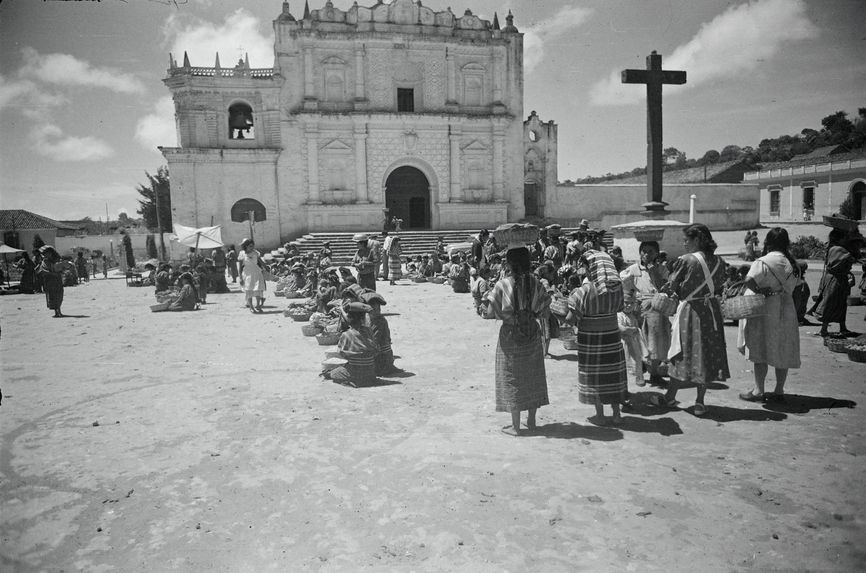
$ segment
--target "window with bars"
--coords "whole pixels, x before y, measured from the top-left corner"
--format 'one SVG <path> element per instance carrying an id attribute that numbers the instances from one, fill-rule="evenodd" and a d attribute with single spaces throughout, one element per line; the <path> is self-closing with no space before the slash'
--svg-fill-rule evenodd
<path id="1" fill-rule="evenodd" d="M 414 88 L 397 88 L 397 112 L 414 112 Z"/>

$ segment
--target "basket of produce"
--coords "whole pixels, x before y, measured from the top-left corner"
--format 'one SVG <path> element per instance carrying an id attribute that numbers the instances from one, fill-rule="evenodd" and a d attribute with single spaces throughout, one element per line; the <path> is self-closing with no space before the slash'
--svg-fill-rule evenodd
<path id="1" fill-rule="evenodd" d="M 331 346 L 335 345 L 339 342 L 340 334 L 336 333 L 323 332 L 315 336 L 319 345 L 326 346 Z"/>
<path id="2" fill-rule="evenodd" d="M 428 282 L 426 277 L 421 276 L 417 276 L 412 279 L 414 283 L 424 283 Z"/>
<path id="3" fill-rule="evenodd" d="M 285 298 L 290 299 L 301 299 L 306 297 L 303 294 L 298 291 L 294 290 L 286 290 L 284 293 Z"/>
<path id="4" fill-rule="evenodd" d="M 759 294 L 752 295 L 742 295 L 729 298 L 725 300 L 722 309 L 723 317 L 728 320 L 737 320 L 759 316 L 766 313 L 766 296 Z"/>
<path id="5" fill-rule="evenodd" d="M 342 358 L 328 358 L 322 362 L 323 372 L 328 372 L 333 369 L 347 364 L 346 360 Z"/>
<path id="6" fill-rule="evenodd" d="M 331 333 L 340 334 L 340 323 L 338 319 L 328 324 L 322 326 L 325 333 Z"/>
<path id="7" fill-rule="evenodd" d="M 866 363 L 866 344 L 853 344 L 848 346 L 847 351 L 848 359 L 854 362 Z"/>
<path id="8" fill-rule="evenodd" d="M 676 312 L 678 305 L 677 301 L 673 298 L 665 293 L 657 292 L 653 296 L 650 302 L 651 309 L 664 316 L 673 316 Z"/>
<path id="9" fill-rule="evenodd" d="M 322 333 L 322 328 L 309 324 L 307 325 L 302 325 L 301 330 L 303 335 L 309 337 L 316 336 Z"/>
<path id="10" fill-rule="evenodd" d="M 842 217 L 834 216 L 829 216 L 823 215 L 823 224 L 826 226 L 839 229 L 848 232 L 853 232 L 858 231 L 859 226 L 858 221 Z"/>
<path id="11" fill-rule="evenodd" d="M 297 322 L 306 322 L 311 318 L 312 312 L 304 308 L 295 307 L 285 311 L 285 314 L 292 319 Z"/>
<path id="12" fill-rule="evenodd" d="M 440 276 L 435 276 L 431 278 L 430 277 L 429 282 L 436 284 L 443 284 L 447 281 L 444 277 Z"/>
<path id="13" fill-rule="evenodd" d="M 285 297 L 285 292 L 281 290 L 277 290 L 273 293 L 277 297 Z"/>
<path id="14" fill-rule="evenodd" d="M 849 341 L 845 339 L 830 338 L 828 337 L 823 340 L 825 345 L 831 352 L 842 353 L 847 353 L 849 348 L 853 344 Z"/>
<path id="15" fill-rule="evenodd" d="M 166 302 L 159 303 L 154 305 L 151 305 L 150 308 L 152 312 L 157 312 L 166 311 L 168 310 L 171 303 L 170 301 L 166 301 Z"/>

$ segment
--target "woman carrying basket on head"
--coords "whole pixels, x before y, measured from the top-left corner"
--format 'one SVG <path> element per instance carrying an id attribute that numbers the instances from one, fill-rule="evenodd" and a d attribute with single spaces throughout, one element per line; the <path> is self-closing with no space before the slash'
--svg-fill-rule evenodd
<path id="1" fill-rule="evenodd" d="M 698 387 L 693 414 L 701 417 L 708 412 L 704 399 L 708 383 L 712 381 L 723 381 L 730 377 L 727 359 L 723 319 L 719 297 L 722 293 L 725 276 L 726 263 L 713 253 L 717 246 L 707 226 L 696 222 L 683 229 L 683 242 L 687 253 L 678 258 L 668 282 L 663 289 L 681 300 L 673 318 L 672 341 L 668 356 L 671 363 L 669 368 L 670 382 L 665 398 L 667 406 L 674 406 L 679 382 L 693 383 Z"/>
<path id="2" fill-rule="evenodd" d="M 800 368 L 800 351 L 797 312 L 791 295 L 799 282 L 798 265 L 789 252 L 789 236 L 785 229 L 777 227 L 770 230 L 765 238 L 763 255 L 752 264 L 746 279 L 746 294 L 762 294 L 766 296 L 763 314 L 751 318 L 741 319 L 739 323 L 737 347 L 753 364 L 755 388 L 738 396 L 747 401 L 784 401 L 783 392 L 789 368 Z M 769 366 L 775 367 L 776 385 L 773 394 L 768 397 L 765 393 L 765 381 Z"/>

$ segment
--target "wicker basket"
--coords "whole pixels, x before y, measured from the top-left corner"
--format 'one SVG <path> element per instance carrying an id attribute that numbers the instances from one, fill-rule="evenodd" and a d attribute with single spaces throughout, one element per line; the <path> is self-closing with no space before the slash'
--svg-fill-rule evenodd
<path id="1" fill-rule="evenodd" d="M 848 359 L 854 362 L 866 363 L 866 345 L 854 345 L 848 347 L 847 351 Z"/>
<path id="2" fill-rule="evenodd" d="M 286 311 L 288 314 L 288 316 L 297 322 L 308 322 L 313 312 L 306 310 L 301 311 L 293 310 Z"/>
<path id="3" fill-rule="evenodd" d="M 539 234 L 539 228 L 531 224 L 509 223 L 498 226 L 493 232 L 497 245 L 513 247 L 529 245 L 534 243 L 538 240 Z"/>
<path id="4" fill-rule="evenodd" d="M 824 344 L 831 352 L 842 353 L 847 353 L 849 348 L 853 344 L 849 341 L 844 339 L 834 339 L 829 337 L 825 339 Z"/>
<path id="5" fill-rule="evenodd" d="M 285 297 L 285 292 L 280 290 L 278 290 L 274 292 L 274 295 L 277 297 Z"/>
<path id="6" fill-rule="evenodd" d="M 305 296 L 299 292 L 294 290 L 289 290 L 284 292 L 284 294 L 285 298 L 290 299 L 298 299 L 305 298 Z"/>
<path id="7" fill-rule="evenodd" d="M 415 276 L 412 280 L 416 283 L 424 283 L 428 282 L 426 277 L 420 276 L 416 277 Z"/>
<path id="8" fill-rule="evenodd" d="M 164 303 L 160 303 L 153 305 L 151 305 L 150 308 L 152 312 L 157 312 L 166 311 L 168 310 L 171 303 L 172 302 L 162 302 Z"/>
<path id="9" fill-rule="evenodd" d="M 342 358 L 342 354 L 340 350 L 326 350 L 325 353 L 325 357 L 326 359 L 335 358 Z"/>
<path id="10" fill-rule="evenodd" d="M 322 329 L 316 326 L 307 324 L 301 327 L 302 334 L 307 337 L 316 336 L 322 333 Z"/>
<path id="11" fill-rule="evenodd" d="M 319 345 L 326 346 L 331 346 L 336 345 L 339 341 L 340 337 L 340 333 L 330 333 L 324 332 L 315 336 Z"/>
<path id="12" fill-rule="evenodd" d="M 823 215 L 823 224 L 826 226 L 843 230 L 849 232 L 853 232 L 858 231 L 859 225 L 858 221 L 840 217 L 827 216 Z"/>
<path id="13" fill-rule="evenodd" d="M 765 314 L 766 310 L 766 299 L 765 295 L 756 294 L 752 295 L 742 295 L 729 298 L 724 301 L 723 308 L 723 315 L 726 320 L 737 320 L 755 317 Z"/>
<path id="14" fill-rule="evenodd" d="M 555 297 L 551 302 L 550 306 L 550 310 L 554 315 L 561 316 L 567 316 L 569 310 L 568 307 L 568 300 L 563 297 Z"/>
<path id="15" fill-rule="evenodd" d="M 341 366 L 343 366 L 348 363 L 346 360 L 338 357 L 336 358 L 329 358 L 323 361 L 322 364 L 323 372 L 327 372 Z"/>
<path id="16" fill-rule="evenodd" d="M 676 312 L 678 304 L 675 299 L 664 293 L 655 293 L 651 300 L 650 306 L 652 310 L 654 310 L 664 316 L 673 316 Z"/>

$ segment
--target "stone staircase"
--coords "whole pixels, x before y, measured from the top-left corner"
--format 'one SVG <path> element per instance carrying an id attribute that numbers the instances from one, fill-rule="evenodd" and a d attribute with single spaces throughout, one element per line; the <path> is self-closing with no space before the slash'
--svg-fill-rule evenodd
<path id="1" fill-rule="evenodd" d="M 356 232 L 366 232 L 370 237 L 383 242 L 382 232 L 355 231 L 353 232 L 324 232 L 307 234 L 294 239 L 299 245 L 300 251 L 304 254 L 311 251 L 315 253 L 319 252 L 324 242 L 330 241 L 332 253 L 332 262 L 336 265 L 349 265 L 357 249 L 353 237 Z M 437 240 L 441 235 L 446 245 L 470 242 L 472 236 L 477 234 L 480 229 L 472 230 L 455 230 L 401 231 L 399 235 L 401 239 L 403 256 L 415 257 L 417 255 L 429 254 L 435 252 Z M 609 247 L 613 245 L 613 236 L 609 233 L 605 233 L 605 244 Z M 563 234 L 567 234 L 577 229 L 575 228 L 563 228 Z"/>

